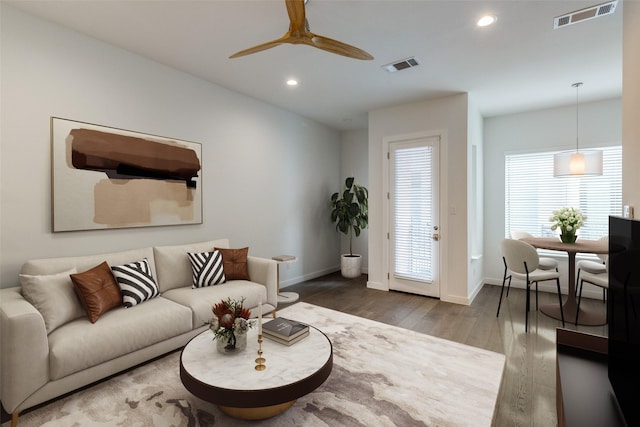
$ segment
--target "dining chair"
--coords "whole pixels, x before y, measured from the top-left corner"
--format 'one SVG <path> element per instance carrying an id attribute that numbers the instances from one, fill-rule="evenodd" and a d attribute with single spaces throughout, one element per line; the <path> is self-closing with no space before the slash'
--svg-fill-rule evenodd
<path id="1" fill-rule="evenodd" d="M 577 270 L 576 279 L 576 289 L 578 289 L 580 283 L 580 276 L 582 271 L 597 275 L 606 273 L 607 271 L 605 264 L 606 264 L 608 258 L 608 254 L 596 254 L 601 261 L 582 260 L 578 261 L 576 266 Z M 604 242 L 608 242 L 608 234 L 597 239 Z M 603 302 L 606 302 L 606 290 L 607 289 L 603 288 Z"/>
<path id="2" fill-rule="evenodd" d="M 582 276 L 579 283 L 580 283 L 578 293 L 577 309 L 576 313 L 575 324 L 578 324 L 579 313 L 582 294 L 583 286 L 585 282 L 594 285 L 603 289 L 603 295 L 607 292 L 609 287 L 608 280 L 608 272 L 605 263 L 605 268 L 603 273 L 592 273 L 586 270 L 582 272 Z M 606 312 L 606 318 L 608 324 L 608 306 Z"/>
<path id="3" fill-rule="evenodd" d="M 508 269 L 505 257 L 503 256 L 502 258 L 504 266 L 504 269 L 502 285 L 500 296 L 496 317 L 499 317 L 500 308 L 505 286 L 505 284 L 508 279 L 507 293 L 505 298 L 508 297 L 511 284 L 511 281 L 512 277 Z"/>
<path id="4" fill-rule="evenodd" d="M 526 287 L 525 333 L 528 331 L 528 320 L 530 308 L 530 288 L 535 282 L 536 288 L 536 311 L 538 308 L 538 283 L 544 281 L 555 280 L 556 283 L 562 323 L 563 328 L 565 324 L 562 306 L 562 297 L 560 287 L 560 272 L 553 270 L 543 270 L 539 268 L 539 255 L 535 248 L 531 245 L 525 242 L 514 239 L 503 239 L 501 243 L 501 249 L 506 265 L 512 277 L 525 281 Z"/>
<path id="5" fill-rule="evenodd" d="M 540 257 L 540 263 L 539 268 L 543 270 L 554 270 L 558 271 L 558 263 L 555 259 L 547 257 Z M 525 231 L 519 230 L 514 230 L 509 232 L 512 239 L 519 240 L 525 238 L 531 238 L 535 236 Z"/>

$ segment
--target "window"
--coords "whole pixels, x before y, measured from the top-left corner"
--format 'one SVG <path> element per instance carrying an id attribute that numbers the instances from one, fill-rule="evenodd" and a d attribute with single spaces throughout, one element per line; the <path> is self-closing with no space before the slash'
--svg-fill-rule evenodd
<path id="1" fill-rule="evenodd" d="M 608 233 L 608 215 L 622 215 L 622 177 L 621 164 L 622 150 L 621 146 L 598 148 L 603 151 L 603 176 L 557 178 L 553 176 L 553 156 L 556 152 L 547 152 L 509 155 L 505 155 L 505 235 L 509 236 L 510 229 L 526 231 L 536 236 L 551 237 L 559 233 L 550 229 L 552 224 L 549 220 L 554 210 L 564 207 L 577 207 L 588 217 L 584 225 L 578 232 L 579 236 L 586 239 L 596 239 Z"/>

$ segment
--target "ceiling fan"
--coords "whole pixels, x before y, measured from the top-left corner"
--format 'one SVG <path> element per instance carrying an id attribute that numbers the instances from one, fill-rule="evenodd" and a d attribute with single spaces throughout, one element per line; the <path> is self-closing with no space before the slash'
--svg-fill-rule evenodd
<path id="1" fill-rule="evenodd" d="M 336 54 L 356 59 L 365 60 L 372 60 L 373 56 L 363 50 L 345 43 L 326 37 L 312 33 L 309 29 L 309 26 L 305 16 L 305 0 L 285 0 L 286 6 L 290 21 L 290 25 L 289 29 L 282 37 L 238 52 L 228 58 L 235 58 L 259 52 L 285 43 L 292 44 L 303 44 L 307 45 Z"/>

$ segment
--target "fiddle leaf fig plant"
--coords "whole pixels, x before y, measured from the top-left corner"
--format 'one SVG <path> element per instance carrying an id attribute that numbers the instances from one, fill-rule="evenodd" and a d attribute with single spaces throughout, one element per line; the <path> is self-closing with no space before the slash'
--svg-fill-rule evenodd
<path id="1" fill-rule="evenodd" d="M 345 181 L 345 186 L 342 193 L 337 192 L 332 195 L 330 200 L 331 214 L 331 220 L 336 223 L 336 230 L 349 235 L 349 250 L 350 256 L 353 256 L 352 244 L 353 236 L 358 237 L 363 229 L 368 228 L 368 191 L 366 187 L 354 183 L 354 177 L 348 177 Z"/>

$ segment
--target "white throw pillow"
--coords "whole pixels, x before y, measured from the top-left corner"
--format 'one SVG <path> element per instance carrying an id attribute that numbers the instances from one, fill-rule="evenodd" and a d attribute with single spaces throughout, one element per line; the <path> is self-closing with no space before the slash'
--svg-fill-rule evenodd
<path id="1" fill-rule="evenodd" d="M 73 269 L 60 273 L 49 275 L 39 275 L 35 276 L 20 274 L 20 282 L 23 295 L 43 316 L 47 333 L 51 332 L 57 328 L 75 319 L 85 316 L 85 312 L 74 290 L 70 275 L 78 272 L 74 267 Z"/>

